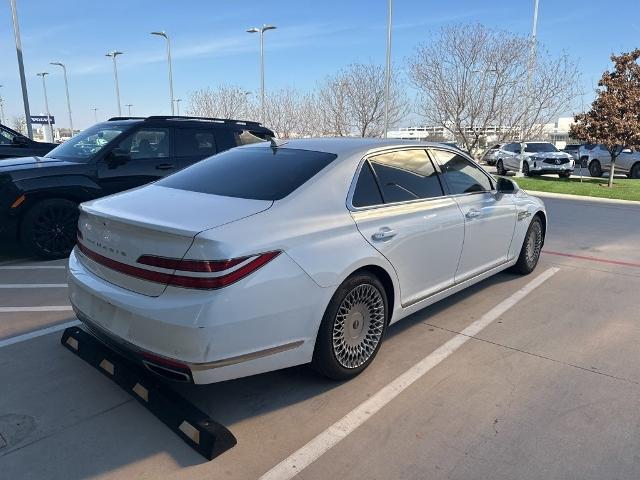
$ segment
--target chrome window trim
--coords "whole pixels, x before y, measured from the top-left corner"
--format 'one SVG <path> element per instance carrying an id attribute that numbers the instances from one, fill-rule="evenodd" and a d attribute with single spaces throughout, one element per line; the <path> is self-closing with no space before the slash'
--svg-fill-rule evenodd
<path id="1" fill-rule="evenodd" d="M 496 187 L 497 183 L 494 177 L 489 173 L 480 165 L 468 155 L 464 152 L 452 149 L 442 148 L 438 146 L 434 146 L 430 147 L 427 147 L 427 151 L 431 149 L 436 150 L 441 150 L 450 152 L 459 155 L 467 160 L 483 174 L 487 177 L 491 186 L 491 190 L 487 190 L 479 192 L 471 192 L 456 194 L 449 194 L 448 196 L 452 198 L 458 197 L 478 194 L 483 193 L 497 193 Z M 432 158 L 432 159 L 438 166 L 441 169 L 439 162 Z M 446 185 L 446 179 L 443 178 L 443 181 Z M 444 178 L 444 173 L 440 172 L 443 176 Z"/>
<path id="2" fill-rule="evenodd" d="M 352 212 L 356 212 L 398 206 L 415 204 L 423 202 L 429 202 L 451 197 L 445 193 L 441 196 L 411 200 L 401 202 L 385 203 L 361 207 L 354 206 L 352 202 L 358 178 L 365 162 L 369 161 L 370 158 L 381 154 L 404 150 L 421 150 L 425 152 L 432 163 L 433 159 L 428 154 L 428 150 L 429 146 L 421 146 L 413 145 L 404 147 L 400 146 L 372 150 L 363 156 L 360 161 L 353 177 L 347 194 L 346 205 L 348 210 Z M 453 152 L 457 152 L 454 148 L 449 150 Z"/>

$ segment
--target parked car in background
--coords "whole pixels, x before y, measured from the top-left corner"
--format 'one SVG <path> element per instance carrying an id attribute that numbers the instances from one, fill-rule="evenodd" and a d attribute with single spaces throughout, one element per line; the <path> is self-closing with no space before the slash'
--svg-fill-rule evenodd
<path id="1" fill-rule="evenodd" d="M 506 143 L 499 143 L 494 145 L 485 151 L 480 160 L 480 162 L 484 162 L 488 165 L 495 165 L 497 161 L 498 154 L 505 144 Z"/>
<path id="2" fill-rule="evenodd" d="M 571 155 L 574 160 L 575 163 L 577 163 L 579 159 L 579 150 L 580 144 L 567 144 L 562 150 L 562 151 Z"/>
<path id="3" fill-rule="evenodd" d="M 462 151 L 438 144 L 374 139 L 326 138 L 266 143 L 231 149 L 145 187 L 81 204 L 77 245 L 69 259 L 69 299 L 78 317 L 94 335 L 162 378 L 200 384 L 216 382 L 309 363 L 326 377 L 343 380 L 352 378 L 369 366 L 379 350 L 388 325 L 511 266 L 516 273 L 527 274 L 535 269 L 545 237 L 546 215 L 542 201 L 523 192 L 510 179 L 492 177 Z"/>
<path id="4" fill-rule="evenodd" d="M 610 171 L 611 160 L 611 156 L 605 145 L 597 144 L 589 152 L 587 159 L 587 167 L 591 176 L 597 178 Z M 630 178 L 640 179 L 640 152 L 629 149 L 625 149 L 617 156 L 616 160 L 614 173 L 625 174 Z"/>
<path id="5" fill-rule="evenodd" d="M 0 124 L 0 159 L 33 156 L 43 156 L 58 145 L 53 143 L 37 142 L 9 128 L 4 125 Z"/>
<path id="6" fill-rule="evenodd" d="M 570 154 L 560 151 L 551 142 L 524 142 L 525 150 L 522 154 L 521 149 L 522 142 L 512 142 L 507 144 L 499 151 L 496 166 L 498 175 L 504 175 L 509 171 L 517 172 L 520 168 L 520 163 L 522 160 L 522 173 L 526 176 L 543 174 L 556 173 L 562 178 L 568 178 L 572 174 L 574 167 L 574 161 Z"/>
<path id="7" fill-rule="evenodd" d="M 154 181 L 212 155 L 239 145 L 263 141 L 274 136 L 272 131 L 255 122 L 237 120 L 156 116 L 145 118 L 116 117 L 90 127 L 49 152 L 43 157 L 37 156 L 0 160 L 0 232 L 17 238 L 33 253 L 44 258 L 58 258 L 68 255 L 75 243 L 79 203 L 139 186 Z"/>
<path id="8" fill-rule="evenodd" d="M 578 154 L 578 161 L 582 168 L 587 168 L 588 159 L 589 153 L 592 149 L 596 147 L 597 144 L 589 143 L 579 145 Z"/>

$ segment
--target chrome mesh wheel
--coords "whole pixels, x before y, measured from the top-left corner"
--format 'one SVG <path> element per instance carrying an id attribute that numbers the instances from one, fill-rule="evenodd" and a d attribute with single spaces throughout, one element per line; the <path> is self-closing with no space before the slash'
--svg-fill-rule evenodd
<path id="1" fill-rule="evenodd" d="M 341 366 L 351 369 L 359 367 L 368 361 L 374 353 L 382 337 L 385 319 L 384 302 L 381 292 L 374 286 L 370 284 L 362 284 L 352 289 L 346 296 L 339 307 L 334 322 L 332 336 L 332 342 L 335 358 Z"/>
<path id="2" fill-rule="evenodd" d="M 534 222 L 526 240 L 525 251 L 525 258 L 528 265 L 532 267 L 537 263 L 540 253 L 542 246 L 542 228 L 540 222 Z"/>

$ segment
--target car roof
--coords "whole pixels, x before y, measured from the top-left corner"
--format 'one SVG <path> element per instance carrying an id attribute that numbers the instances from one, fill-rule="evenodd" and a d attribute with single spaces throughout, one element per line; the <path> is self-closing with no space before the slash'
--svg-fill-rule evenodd
<path id="1" fill-rule="evenodd" d="M 268 128 L 255 121 L 230 119 L 211 118 L 203 117 L 171 116 L 151 116 L 149 117 L 113 117 L 101 123 L 105 125 L 113 124 L 126 125 L 130 125 L 143 123 L 151 125 L 167 124 L 174 125 L 187 125 L 192 126 L 196 125 L 200 126 L 205 124 L 214 128 L 248 129 L 267 132 L 272 134 L 273 132 Z"/>
<path id="2" fill-rule="evenodd" d="M 339 156 L 345 156 L 360 153 L 364 154 L 373 150 L 397 147 L 409 147 L 413 146 L 425 148 L 430 147 L 448 148 L 459 151 L 458 147 L 454 147 L 437 142 L 430 142 L 406 140 L 370 138 L 352 137 L 320 137 L 318 138 L 307 138 L 301 139 L 279 140 L 277 148 L 283 148 L 316 151 L 336 154 Z M 263 142 L 246 145 L 239 148 L 253 148 L 257 147 L 268 148 L 272 146 L 270 142 Z"/>

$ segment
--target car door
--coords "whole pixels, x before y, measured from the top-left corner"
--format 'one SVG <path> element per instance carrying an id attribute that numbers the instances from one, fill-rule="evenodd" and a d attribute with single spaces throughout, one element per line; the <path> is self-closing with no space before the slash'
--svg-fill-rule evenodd
<path id="1" fill-rule="evenodd" d="M 113 147 L 98 163 L 97 173 L 99 183 L 106 194 L 118 192 L 146 184 L 177 170 L 179 166 L 172 154 L 171 136 L 172 128 L 147 126 L 138 129 L 126 137 Z"/>
<path id="2" fill-rule="evenodd" d="M 615 171 L 618 173 L 629 173 L 631 167 L 635 162 L 639 154 L 630 149 L 624 149 L 619 155 L 616 161 Z"/>
<path id="3" fill-rule="evenodd" d="M 516 143 L 510 143 L 504 147 L 504 151 L 506 152 L 505 157 L 503 161 L 505 167 L 509 170 L 514 171 L 518 171 L 520 167 L 520 161 L 519 157 L 521 148 L 520 144 Z"/>
<path id="4" fill-rule="evenodd" d="M 440 166 L 446 190 L 457 203 L 464 217 L 465 225 L 464 244 L 455 277 L 456 284 L 506 262 L 516 223 L 516 208 L 513 194 L 496 193 L 494 180 L 468 158 L 457 152 L 433 148 L 429 150 Z"/>
<path id="5" fill-rule="evenodd" d="M 393 265 L 399 279 L 401 304 L 406 307 L 452 285 L 461 252 L 464 235 L 464 219 L 455 201 L 445 196 L 438 173 L 424 149 L 401 149 L 370 156 L 361 166 L 349 205 L 356 224 L 363 237 Z"/>
<path id="6" fill-rule="evenodd" d="M 214 131 L 212 128 L 174 128 L 174 146 L 176 163 L 179 168 L 183 168 L 217 153 Z"/>

